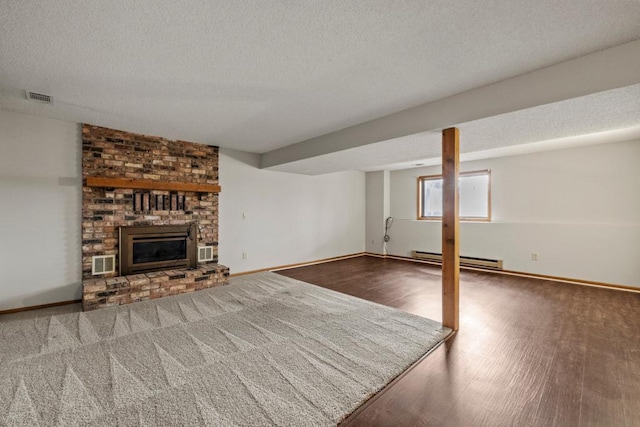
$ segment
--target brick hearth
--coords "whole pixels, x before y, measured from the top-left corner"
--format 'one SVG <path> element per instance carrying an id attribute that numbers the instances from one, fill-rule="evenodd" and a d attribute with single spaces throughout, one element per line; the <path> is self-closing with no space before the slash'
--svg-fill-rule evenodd
<path id="1" fill-rule="evenodd" d="M 215 264 L 207 264 L 194 269 L 168 270 L 128 276 L 103 279 L 91 279 L 83 282 L 83 310 L 87 311 L 99 308 L 125 304 L 189 292 L 225 284 L 228 282 L 229 270 L 226 266 Z"/>
<path id="2" fill-rule="evenodd" d="M 131 133 L 84 124 L 82 130 L 83 143 L 82 170 L 84 180 L 83 189 L 82 250 L 83 306 L 86 310 L 175 294 L 227 283 L 229 268 L 217 264 L 218 256 L 218 194 L 213 192 L 175 191 L 148 189 L 97 187 L 87 185 L 87 178 L 105 178 L 143 180 L 147 183 L 185 183 L 218 186 L 218 147 Z M 98 255 L 114 255 L 118 255 L 118 227 L 123 226 L 164 225 L 180 225 L 196 222 L 199 231 L 198 246 L 213 246 L 213 262 L 199 265 L 197 270 L 172 270 L 118 278 L 116 273 L 94 276 L 91 271 L 92 257 Z"/>

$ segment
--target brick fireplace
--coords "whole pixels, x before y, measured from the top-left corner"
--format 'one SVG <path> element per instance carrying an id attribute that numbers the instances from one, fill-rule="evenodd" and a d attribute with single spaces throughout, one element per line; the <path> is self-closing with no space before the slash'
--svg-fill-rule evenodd
<path id="1" fill-rule="evenodd" d="M 225 284 L 229 274 L 228 268 L 218 264 L 218 147 L 131 133 L 85 124 L 82 128 L 83 147 L 82 152 L 83 193 L 82 200 L 82 249 L 83 309 L 88 310 L 160 297 Z M 193 268 L 175 268 L 165 265 L 162 270 L 119 276 L 118 254 L 120 256 L 119 237 L 120 227 L 184 226 L 192 227 L 197 233 L 196 246 L 212 246 L 212 259 Z M 115 255 L 115 272 L 96 275 L 92 274 L 93 256 Z"/>

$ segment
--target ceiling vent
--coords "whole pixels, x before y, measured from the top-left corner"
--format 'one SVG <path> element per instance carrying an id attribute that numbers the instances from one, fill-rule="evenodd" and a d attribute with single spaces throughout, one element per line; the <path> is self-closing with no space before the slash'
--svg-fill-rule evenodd
<path id="1" fill-rule="evenodd" d="M 27 99 L 32 100 L 39 102 L 48 104 L 52 104 L 52 100 L 51 96 L 43 94 L 28 91 L 26 92 L 27 96 Z"/>

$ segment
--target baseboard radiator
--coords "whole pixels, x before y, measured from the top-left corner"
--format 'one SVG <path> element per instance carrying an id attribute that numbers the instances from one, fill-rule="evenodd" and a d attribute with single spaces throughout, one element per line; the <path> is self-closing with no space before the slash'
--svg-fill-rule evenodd
<path id="1" fill-rule="evenodd" d="M 503 260 L 489 259 L 484 258 L 460 256 L 460 265 L 465 266 L 479 268 L 483 268 L 495 270 L 503 270 Z M 439 263 L 442 263 L 442 253 L 419 251 L 414 250 L 412 253 L 412 257 L 418 259 Z"/>

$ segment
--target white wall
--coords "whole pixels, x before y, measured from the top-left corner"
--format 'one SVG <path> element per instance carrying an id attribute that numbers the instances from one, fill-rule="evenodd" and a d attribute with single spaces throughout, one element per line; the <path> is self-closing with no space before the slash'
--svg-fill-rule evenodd
<path id="1" fill-rule="evenodd" d="M 0 310 L 78 299 L 81 295 L 81 145 L 80 127 L 76 124 L 0 110 Z"/>
<path id="2" fill-rule="evenodd" d="M 462 223 L 460 231 L 461 255 L 504 259 L 504 269 L 640 287 L 640 172 L 640 141 L 630 141 L 461 163 L 461 171 L 492 169 L 492 223 Z M 416 221 L 416 176 L 440 173 L 440 166 L 391 172 L 391 211 L 394 221 L 388 248 L 390 254 L 409 256 L 412 249 L 441 252 L 441 222 Z M 534 252 L 538 254 L 538 261 L 533 261 L 530 256 Z"/>
<path id="3" fill-rule="evenodd" d="M 384 221 L 389 210 L 388 194 L 389 176 L 389 171 L 366 172 L 366 219 L 365 242 L 366 252 L 384 254 L 384 243 L 383 239 L 384 233 Z"/>
<path id="4" fill-rule="evenodd" d="M 81 132 L 78 124 L 0 110 L 0 310 L 31 306 L 81 298 Z M 219 262 L 230 267 L 233 273 L 363 252 L 365 237 L 365 174 L 361 172 L 345 172 L 313 177 L 261 170 L 257 168 L 260 156 L 223 149 L 220 155 L 220 180 L 223 190 L 220 196 L 219 239 Z M 241 218 L 244 211 L 248 218 Z M 244 251 L 248 258 L 241 258 Z"/>
<path id="5" fill-rule="evenodd" d="M 259 155 L 220 149 L 220 182 L 221 186 L 219 216 L 219 262 L 229 267 L 232 274 L 247 271 L 356 253 L 364 252 L 365 230 L 365 173 L 352 171 L 316 176 L 299 175 L 259 169 Z M 242 258 L 243 252 L 247 254 L 247 259 Z"/>

